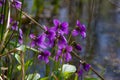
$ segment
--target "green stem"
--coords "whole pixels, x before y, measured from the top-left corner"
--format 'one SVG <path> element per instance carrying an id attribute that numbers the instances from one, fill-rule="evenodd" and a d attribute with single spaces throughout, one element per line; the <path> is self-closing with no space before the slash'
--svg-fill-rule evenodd
<path id="1" fill-rule="evenodd" d="M 0 47 L 0 51 L 4 48 L 4 44 L 9 32 L 10 20 L 10 2 L 9 4 L 9 8 L 8 15 L 8 19 L 6 28 L 6 32 L 5 33 L 2 41 Z"/>
<path id="2" fill-rule="evenodd" d="M 21 50 L 20 52 L 21 62 L 21 68 L 22 80 L 24 80 L 25 76 L 25 72 L 24 63 L 24 54 Z"/>

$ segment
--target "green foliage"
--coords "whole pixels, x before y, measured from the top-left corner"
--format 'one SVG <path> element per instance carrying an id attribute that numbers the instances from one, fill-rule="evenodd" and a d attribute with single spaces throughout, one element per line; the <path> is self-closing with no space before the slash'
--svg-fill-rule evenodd
<path id="1" fill-rule="evenodd" d="M 67 79 L 76 72 L 76 67 L 73 65 L 67 64 L 63 64 L 62 70 L 63 76 L 66 80 Z"/>
<path id="2" fill-rule="evenodd" d="M 40 79 L 40 74 L 36 73 L 32 74 L 30 74 L 25 77 L 26 80 L 36 80 Z"/>
<path id="3" fill-rule="evenodd" d="M 21 60 L 19 54 L 16 54 L 14 55 L 16 60 L 17 60 L 19 64 L 21 64 Z"/>
<path id="4" fill-rule="evenodd" d="M 25 68 L 26 71 L 30 65 L 31 66 L 33 63 L 33 59 L 31 59 L 27 61 L 24 66 Z M 21 65 L 18 65 L 17 68 L 19 70 L 21 70 Z"/>
<path id="5" fill-rule="evenodd" d="M 16 49 L 23 52 L 27 51 L 26 50 L 26 46 L 25 45 L 21 45 L 17 48 Z"/>
<path id="6" fill-rule="evenodd" d="M 48 80 L 50 78 L 48 77 L 42 77 L 44 78 L 40 78 L 40 80 Z"/>
<path id="7" fill-rule="evenodd" d="M 78 80 L 78 74 L 75 74 L 75 76 L 74 80 Z"/>
<path id="8" fill-rule="evenodd" d="M 99 80 L 101 79 L 95 78 L 86 78 L 83 80 Z"/>

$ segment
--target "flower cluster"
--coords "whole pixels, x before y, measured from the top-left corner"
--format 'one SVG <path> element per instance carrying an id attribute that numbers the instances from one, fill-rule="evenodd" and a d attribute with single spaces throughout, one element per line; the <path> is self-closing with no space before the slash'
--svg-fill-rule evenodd
<path id="1" fill-rule="evenodd" d="M 20 44 L 24 43 L 23 42 L 23 34 L 22 29 L 18 28 L 18 24 L 20 24 L 16 21 L 13 21 L 13 19 L 11 17 L 10 24 L 12 27 L 13 32 L 14 31 L 18 31 L 19 33 L 19 37 L 18 35 L 19 40 L 18 38 Z M 17 9 L 21 9 L 22 3 L 18 0 L 11 0 L 12 4 L 11 5 Z M 0 24 L 4 24 L 3 23 L 5 16 L 1 14 L 0 17 Z M 2 7 L 6 0 L 0 0 L 0 7 Z"/>
<path id="2" fill-rule="evenodd" d="M 78 45 L 76 42 L 71 43 L 73 44 L 69 44 L 69 42 L 67 40 L 66 35 L 70 33 L 71 33 L 71 34 L 73 37 L 78 35 L 80 33 L 84 39 L 86 36 L 86 30 L 84 25 L 79 23 L 81 22 L 77 20 L 76 26 L 78 26 L 70 32 L 69 30 L 69 26 L 68 22 L 60 22 L 59 20 L 55 19 L 53 21 L 53 27 L 50 27 L 44 26 L 44 32 L 43 32 L 39 35 L 38 36 L 33 34 L 30 34 L 31 44 L 30 42 L 31 46 L 31 47 L 38 48 L 36 49 L 40 50 L 40 54 L 38 56 L 39 59 L 45 61 L 47 64 L 49 61 L 49 59 L 48 59 L 51 54 L 51 52 L 47 50 L 50 49 L 55 49 L 55 53 L 54 57 L 55 61 L 66 62 L 70 62 L 68 61 L 72 60 L 72 58 L 71 53 L 73 49 L 75 49 L 79 51 L 82 49 L 79 43 Z"/>
<path id="3" fill-rule="evenodd" d="M 18 27 L 19 23 L 18 21 L 14 20 L 11 18 L 10 19 L 10 23 L 9 21 L 10 25 L 9 27 L 12 31 L 19 32 L 18 38 L 18 42 L 21 44 L 23 44 L 23 34 L 22 29 Z M 0 24 L 3 25 L 3 23 L 5 16 L 1 14 L 0 17 Z"/>
<path id="4" fill-rule="evenodd" d="M 18 39 L 19 43 L 22 44 L 23 44 L 23 34 L 22 29 L 18 27 L 19 23 L 20 22 L 13 20 L 11 17 L 10 22 L 10 26 L 11 24 L 10 29 L 11 27 L 12 31 L 18 32 L 17 31 L 19 32 Z"/>
<path id="5" fill-rule="evenodd" d="M 77 20 L 76 25 L 77 25 L 75 29 L 72 31 L 72 35 L 75 36 L 77 36 L 78 34 L 82 34 L 81 35 L 84 39 L 86 36 L 86 30 L 85 25 L 80 23 L 81 22 Z"/>

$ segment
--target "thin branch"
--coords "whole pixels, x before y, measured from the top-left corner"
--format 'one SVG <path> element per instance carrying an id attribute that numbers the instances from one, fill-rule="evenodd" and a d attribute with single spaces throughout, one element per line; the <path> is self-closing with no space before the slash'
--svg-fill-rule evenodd
<path id="1" fill-rule="evenodd" d="M 88 63 L 83 60 L 81 58 L 78 54 L 77 56 L 77 52 L 76 54 L 74 51 L 72 51 L 73 55 L 77 58 L 79 59 L 81 64 L 86 64 Z M 105 80 L 95 69 L 91 66 L 90 68 L 101 80 Z"/>
<path id="2" fill-rule="evenodd" d="M 43 30 L 45 31 L 45 30 L 41 24 L 40 24 L 30 16 L 26 13 L 25 12 L 20 10 L 21 9 L 16 9 L 21 12 L 22 12 L 23 16 L 24 15 L 37 25 Z"/>
<path id="3" fill-rule="evenodd" d="M 0 57 L 0 58 L 4 56 L 6 56 L 10 54 L 18 51 L 17 49 L 12 49 L 14 50 L 11 50 L 5 54 L 2 54 L 0 53 L 1 54 Z"/>

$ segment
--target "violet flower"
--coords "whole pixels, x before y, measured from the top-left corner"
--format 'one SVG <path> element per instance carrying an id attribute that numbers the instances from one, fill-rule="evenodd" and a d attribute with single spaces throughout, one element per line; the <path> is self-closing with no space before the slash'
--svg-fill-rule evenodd
<path id="1" fill-rule="evenodd" d="M 86 36 L 86 30 L 85 25 L 81 24 L 80 21 L 77 20 L 77 24 L 76 22 L 77 27 L 72 31 L 72 35 L 75 36 L 77 36 L 78 34 L 82 34 L 81 35 L 84 39 Z"/>
<path id="2" fill-rule="evenodd" d="M 0 0 L 0 8 L 5 2 L 5 0 Z"/>
<path id="3" fill-rule="evenodd" d="M 14 7 L 18 9 L 21 9 L 22 3 L 18 0 L 13 0 L 12 5 Z"/>
<path id="4" fill-rule="evenodd" d="M 0 1 L 0 7 L 3 5 L 3 1 L 1 0 Z"/>
<path id="5" fill-rule="evenodd" d="M 81 45 L 74 42 L 73 45 L 73 46 L 76 50 L 81 51 L 82 49 L 82 47 L 80 46 Z"/>
<path id="6" fill-rule="evenodd" d="M 13 21 L 12 24 L 12 30 L 18 31 L 16 30 L 18 30 L 18 26 L 19 22 L 15 21 Z M 10 22 L 11 22 L 11 21 L 10 20 Z"/>
<path id="7" fill-rule="evenodd" d="M 22 29 L 18 28 L 18 26 L 19 22 L 15 21 L 11 18 L 10 19 L 10 23 L 12 27 L 10 28 L 14 31 L 19 31 L 19 33 L 18 40 L 20 44 L 23 44 L 23 34 Z"/>
<path id="8" fill-rule="evenodd" d="M 68 34 L 68 26 L 69 26 L 67 22 L 62 22 L 62 24 L 59 20 L 55 19 L 53 21 L 54 25 L 54 29 L 57 31 L 60 30 L 58 31 L 62 33 L 60 34 L 65 34 L 63 33 Z"/>
<path id="9" fill-rule="evenodd" d="M 59 34 L 58 40 L 58 44 L 59 46 L 57 47 L 67 45 L 67 41 L 65 37 L 63 35 Z"/>
<path id="10" fill-rule="evenodd" d="M 46 27 L 47 26 L 44 26 L 46 37 L 51 40 L 55 39 L 56 34 L 54 30 L 54 29 Z"/>
<path id="11" fill-rule="evenodd" d="M 45 37 L 44 35 L 35 36 L 34 34 L 30 34 L 30 37 L 32 41 L 31 42 L 31 47 L 37 46 L 42 48 L 46 48 L 45 43 L 44 45 Z"/>
<path id="12" fill-rule="evenodd" d="M 87 73 L 90 69 L 91 64 L 90 66 L 90 64 L 83 63 L 85 64 L 80 64 L 79 66 L 79 70 L 77 72 L 78 76 L 80 76 L 86 71 Z"/>
<path id="13" fill-rule="evenodd" d="M 89 71 L 91 65 L 89 64 L 83 64 L 83 68 L 85 71 Z"/>
<path id="14" fill-rule="evenodd" d="M 81 69 L 77 72 L 78 76 L 82 76 L 83 72 L 83 69 Z"/>
<path id="15" fill-rule="evenodd" d="M 49 57 L 51 54 L 49 51 L 45 50 L 46 51 L 42 52 L 38 55 L 38 59 L 43 60 L 44 60 L 46 64 L 49 62 Z"/>
<path id="16" fill-rule="evenodd" d="M 66 61 L 64 62 L 69 62 L 72 58 L 71 54 L 70 54 L 72 50 L 72 46 L 71 46 L 65 45 L 67 46 L 60 46 L 57 52 L 57 56 L 56 54 L 55 59 L 57 62 L 60 58 L 64 60 Z"/>
<path id="17" fill-rule="evenodd" d="M 23 33 L 21 29 L 19 29 L 19 43 L 22 44 L 23 44 Z"/>

